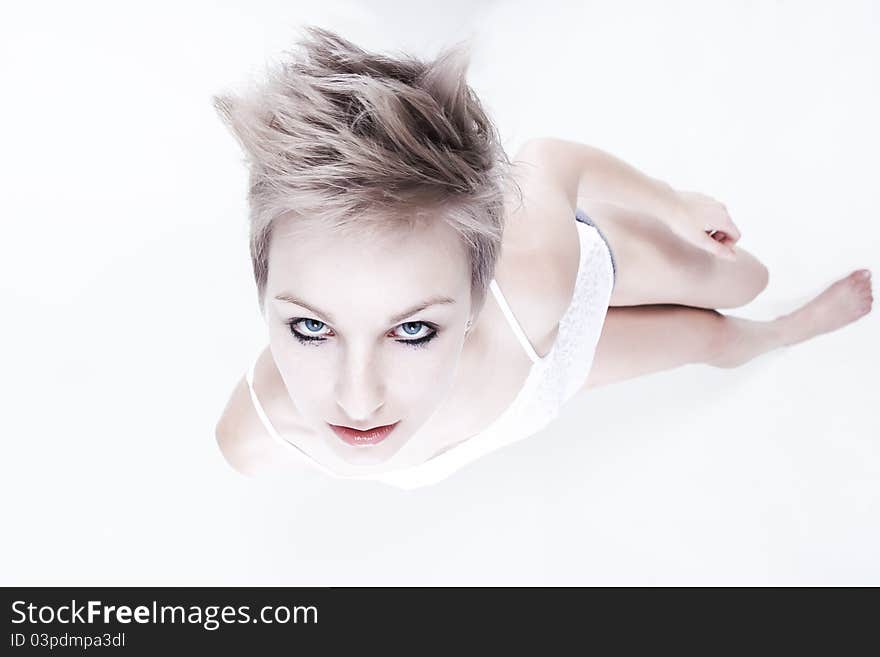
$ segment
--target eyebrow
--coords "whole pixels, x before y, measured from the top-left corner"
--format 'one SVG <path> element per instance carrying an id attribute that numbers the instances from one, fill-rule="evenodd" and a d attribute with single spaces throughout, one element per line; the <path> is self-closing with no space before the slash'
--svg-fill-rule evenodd
<path id="1" fill-rule="evenodd" d="M 388 323 L 394 323 L 434 305 L 447 304 L 456 304 L 455 300 L 447 296 L 440 295 L 429 298 L 419 303 L 405 312 L 399 314 L 389 318 Z M 322 311 L 315 306 L 311 305 L 287 292 L 282 292 L 274 297 L 276 300 L 301 306 L 336 323 L 335 319 L 330 313 Z"/>

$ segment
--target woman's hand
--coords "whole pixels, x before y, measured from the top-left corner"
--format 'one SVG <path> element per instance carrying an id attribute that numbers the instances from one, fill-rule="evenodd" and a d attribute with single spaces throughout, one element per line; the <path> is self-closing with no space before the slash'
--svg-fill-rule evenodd
<path id="1" fill-rule="evenodd" d="M 739 230 L 730 217 L 724 205 L 709 196 L 696 192 L 674 190 L 677 210 L 666 216 L 666 223 L 672 231 L 688 242 L 719 257 L 729 260 L 735 260 L 735 251 L 732 246 L 741 238 Z"/>

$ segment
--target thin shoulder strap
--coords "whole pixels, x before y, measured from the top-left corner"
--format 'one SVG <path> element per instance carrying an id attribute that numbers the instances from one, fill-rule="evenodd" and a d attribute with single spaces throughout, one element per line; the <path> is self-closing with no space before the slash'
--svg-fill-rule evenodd
<path id="1" fill-rule="evenodd" d="M 267 416 L 261 403 L 257 397 L 253 384 L 255 367 L 259 356 L 253 360 L 247 372 L 246 378 L 251 399 L 255 410 L 261 422 L 269 434 L 277 441 L 287 443 L 277 432 Z"/>
<path id="2" fill-rule="evenodd" d="M 490 288 L 507 320 L 510 326 L 529 358 L 534 362 L 539 362 L 541 358 L 529 342 L 527 337 L 515 317 L 510 307 L 500 289 L 494 277 L 490 284 Z"/>

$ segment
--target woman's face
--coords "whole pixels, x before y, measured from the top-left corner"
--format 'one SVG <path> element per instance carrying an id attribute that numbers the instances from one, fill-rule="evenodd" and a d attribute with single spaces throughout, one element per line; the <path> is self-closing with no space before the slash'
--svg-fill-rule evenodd
<path id="1" fill-rule="evenodd" d="M 265 306 L 271 351 L 285 385 L 301 419 L 317 431 L 324 444 L 342 461 L 356 466 L 381 464 L 389 459 L 423 426 L 450 393 L 462 350 L 466 324 L 471 317 L 470 268 L 465 249 L 456 233 L 444 221 L 422 222 L 410 230 L 370 231 L 341 235 L 319 227 L 296 226 L 295 220 L 281 220 L 274 228 L 269 256 Z M 346 443 L 330 425 L 367 429 L 398 423 L 381 442 L 363 445 Z"/>

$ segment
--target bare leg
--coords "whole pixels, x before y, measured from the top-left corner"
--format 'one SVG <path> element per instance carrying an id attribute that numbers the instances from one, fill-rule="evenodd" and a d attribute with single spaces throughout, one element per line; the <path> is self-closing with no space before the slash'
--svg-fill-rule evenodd
<path id="1" fill-rule="evenodd" d="M 837 281 L 808 303 L 792 312 L 769 322 L 761 322 L 728 316 L 725 334 L 722 340 L 723 345 L 714 359 L 709 364 L 721 367 L 735 367 L 765 352 L 778 347 L 794 345 L 821 334 L 837 330 L 870 312 L 873 300 L 869 270 L 858 270 Z"/>
<path id="2" fill-rule="evenodd" d="M 833 284 L 814 299 L 791 313 L 769 321 L 755 321 L 722 314 L 714 310 L 672 305 L 635 306 L 609 309 L 590 372 L 585 387 L 595 387 L 693 363 L 702 363 L 724 368 L 735 367 L 775 348 L 798 343 L 817 335 L 835 330 L 852 322 L 870 311 L 873 299 L 869 277 L 860 276 L 865 270 L 858 270 Z"/>
<path id="3" fill-rule="evenodd" d="M 684 241 L 656 217 L 611 204 L 588 199 L 578 199 L 578 203 L 608 239 L 617 263 L 617 279 L 609 305 L 613 307 L 655 304 L 674 304 L 711 309 L 733 308 L 745 305 L 767 287 L 769 276 L 767 268 L 752 254 L 738 246 L 733 247 L 737 254 L 736 261 L 723 260 Z"/>
<path id="4" fill-rule="evenodd" d="M 617 308 L 609 308 L 585 387 L 600 386 L 694 363 L 705 363 L 715 355 L 724 316 L 716 311 L 677 305 L 643 305 Z"/>

